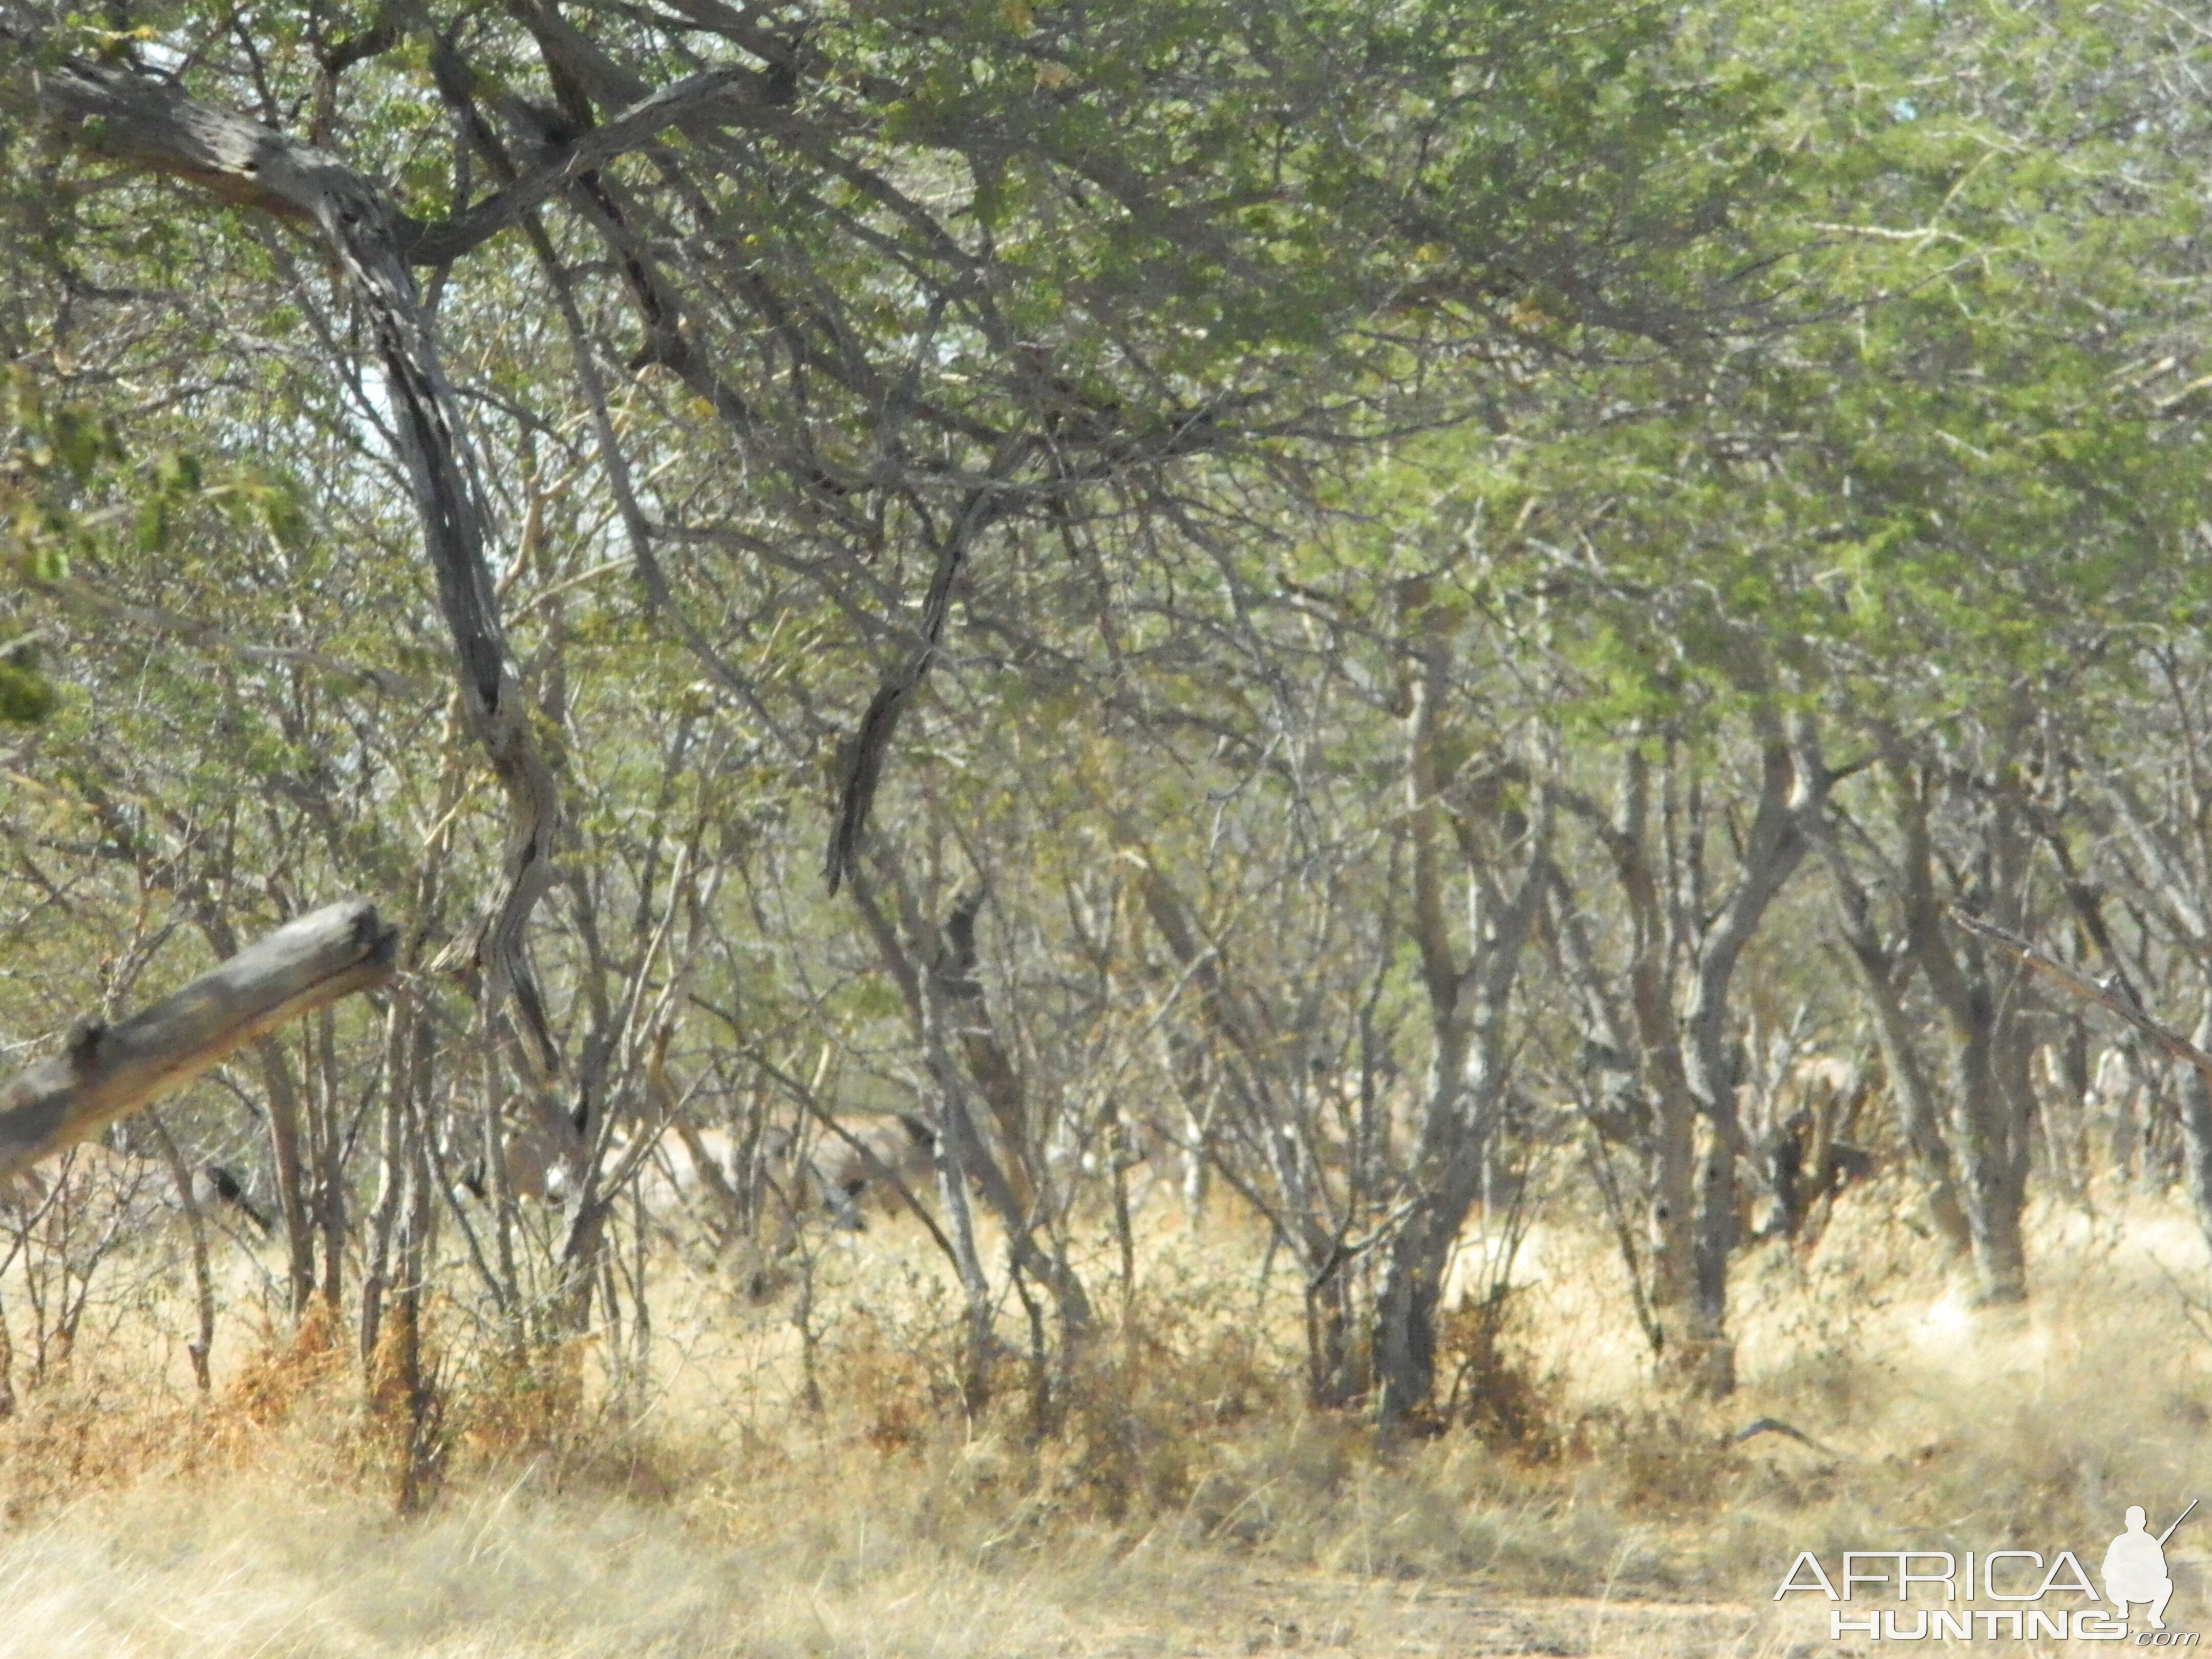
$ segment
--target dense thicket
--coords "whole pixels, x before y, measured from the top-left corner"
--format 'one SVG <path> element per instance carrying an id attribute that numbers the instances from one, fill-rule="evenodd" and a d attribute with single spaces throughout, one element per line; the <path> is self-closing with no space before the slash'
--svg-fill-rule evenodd
<path id="1" fill-rule="evenodd" d="M 775 1149 L 866 1112 L 913 1113 L 936 1149 L 930 1231 L 963 1287 L 972 1391 L 1010 1340 L 1065 1360 L 1110 1316 L 1090 1234 L 1127 1218 L 1136 1162 L 1234 1189 L 1305 1279 L 1311 1397 L 1401 1424 L 1433 1408 L 1441 1301 L 1465 1223 L 1563 1204 L 1609 1217 L 1662 1373 L 1707 1392 L 1730 1388 L 1729 1263 L 1759 1238 L 1812 1226 L 1836 1182 L 1893 1165 L 1985 1299 L 2026 1296 L 2021 1207 L 2035 1183 L 2186 1180 L 2212 1229 L 2212 1095 L 1950 920 L 1954 906 L 2033 938 L 2212 1042 L 2203 457 L 2207 39 L 2159 5 L 1844 5 L 1031 3 L 111 5 L 98 21 L 15 0 L 0 7 L 4 533 L 15 577 L 0 593 L 0 1035 L 33 1048 L 83 1011 L 133 1006 L 284 915 L 363 892 L 404 929 L 401 989 L 268 1044 L 145 1129 L 275 1194 L 295 1311 L 322 1300 L 404 1369 L 428 1286 L 472 1308 L 523 1358 L 643 1313 L 630 1199 L 668 1146 L 710 1167 L 696 1224 L 773 1259 L 802 1211 Z M 555 1224 L 526 1191 L 550 1166 L 567 1193 Z"/>

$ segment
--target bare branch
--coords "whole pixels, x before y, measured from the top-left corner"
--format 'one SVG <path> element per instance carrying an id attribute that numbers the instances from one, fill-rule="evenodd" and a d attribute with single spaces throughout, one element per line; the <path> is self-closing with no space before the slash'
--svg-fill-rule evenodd
<path id="1" fill-rule="evenodd" d="M 235 1050 L 307 1013 L 390 979 L 398 935 L 367 902 L 347 900 L 296 919 L 159 1003 L 113 1027 L 87 1019 L 75 1025 L 61 1054 L 33 1066 L 0 1091 L 0 1180 L 88 1138 L 110 1123 L 193 1079 Z"/>
<path id="2" fill-rule="evenodd" d="M 2027 968 L 2045 976 L 2072 995 L 2106 1010 L 2124 1021 L 2172 1058 L 2190 1066 L 2212 1082 L 2212 1054 L 2155 1022 L 2119 991 L 2106 988 L 2044 953 L 2028 939 L 1976 916 L 1954 905 L 1948 909 L 1952 920 L 1963 929 L 1993 942 L 2018 956 Z"/>

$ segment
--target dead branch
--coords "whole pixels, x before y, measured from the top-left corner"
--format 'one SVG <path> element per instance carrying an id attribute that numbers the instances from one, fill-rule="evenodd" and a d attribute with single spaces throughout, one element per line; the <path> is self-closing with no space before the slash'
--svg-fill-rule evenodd
<path id="1" fill-rule="evenodd" d="M 112 1027 L 96 1019 L 80 1020 L 71 1030 L 61 1053 L 29 1068 L 0 1091 L 0 1181 L 80 1141 L 199 1075 L 234 1051 L 310 1012 L 390 980 L 397 937 L 369 902 L 356 900 L 333 903 L 289 922 L 155 1006 Z"/>
<path id="2" fill-rule="evenodd" d="M 2212 1080 L 2212 1055 L 2151 1019 L 2132 1000 L 2118 989 L 2094 981 L 2043 953 L 2028 939 L 1953 906 L 1949 915 L 1959 926 L 2018 955 L 2027 968 L 2043 975 L 2072 995 L 2099 1006 L 2123 1020 L 2172 1058 L 2194 1067 L 2209 1080 Z"/>

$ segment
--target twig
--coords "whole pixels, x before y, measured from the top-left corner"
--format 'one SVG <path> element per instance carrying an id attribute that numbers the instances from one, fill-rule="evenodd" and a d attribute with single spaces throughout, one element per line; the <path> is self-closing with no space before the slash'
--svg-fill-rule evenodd
<path id="1" fill-rule="evenodd" d="M 1778 1433 L 1794 1440 L 1826 1456 L 1839 1459 L 1843 1455 L 1817 1441 L 1799 1429 L 1782 1420 L 1762 1416 L 1729 1437 L 1729 1443 L 1740 1445 L 1763 1433 Z"/>
<path id="2" fill-rule="evenodd" d="M 2191 1066 L 2212 1083 L 2212 1055 L 2151 1019 L 2131 999 L 2051 958 L 2025 938 L 1976 916 L 1954 905 L 1948 911 L 1953 921 L 1966 930 L 2000 945 L 2019 956 L 2027 967 L 2045 975 L 2075 997 L 2092 1003 L 2117 1016 L 2172 1058 Z"/>

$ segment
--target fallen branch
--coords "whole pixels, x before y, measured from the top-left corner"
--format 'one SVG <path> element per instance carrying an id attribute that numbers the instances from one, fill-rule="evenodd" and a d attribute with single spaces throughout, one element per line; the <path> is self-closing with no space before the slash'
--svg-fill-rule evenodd
<path id="1" fill-rule="evenodd" d="M 2151 1019 L 2130 997 L 2111 986 L 2096 981 L 2045 954 L 2028 939 L 1954 906 L 1949 914 L 1957 925 L 2018 955 L 2027 968 L 2039 973 L 2075 997 L 2101 1007 L 2131 1026 L 2171 1057 L 2191 1066 L 2212 1081 L 2212 1055 Z"/>
<path id="2" fill-rule="evenodd" d="M 1761 1417 L 1728 1437 L 1729 1445 L 1741 1445 L 1762 1434 L 1776 1433 L 1797 1442 L 1828 1457 L 1840 1459 L 1843 1455 L 1826 1446 L 1790 1424 L 1772 1417 Z"/>
<path id="3" fill-rule="evenodd" d="M 79 1020 L 58 1054 L 29 1068 L 0 1091 L 0 1182 L 42 1158 L 54 1155 L 195 1078 L 242 1046 L 312 1011 L 386 982 L 391 976 L 397 936 L 368 902 L 336 902 L 291 921 L 157 1004 L 112 1027 L 96 1020 Z"/>

